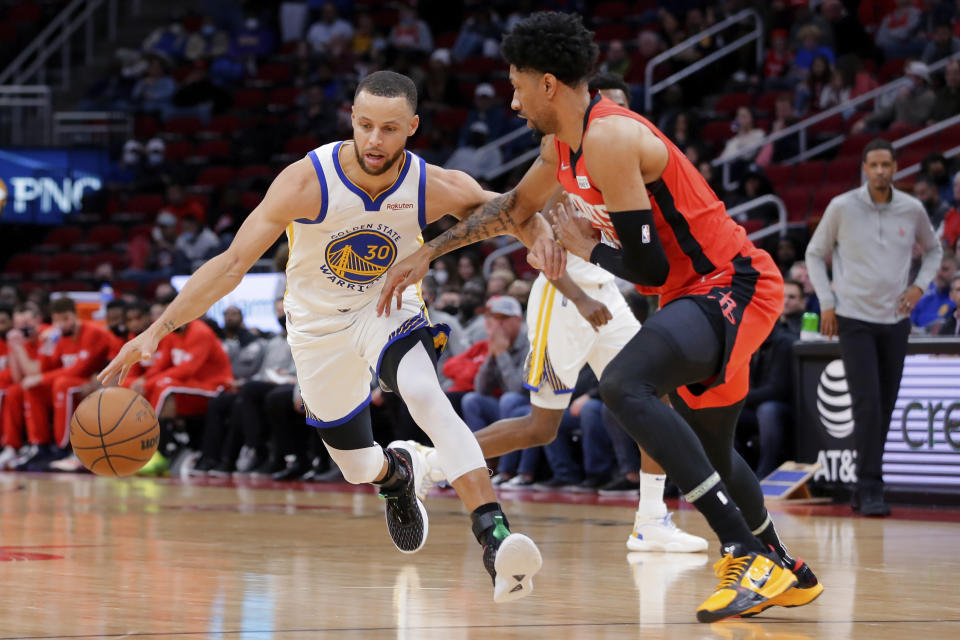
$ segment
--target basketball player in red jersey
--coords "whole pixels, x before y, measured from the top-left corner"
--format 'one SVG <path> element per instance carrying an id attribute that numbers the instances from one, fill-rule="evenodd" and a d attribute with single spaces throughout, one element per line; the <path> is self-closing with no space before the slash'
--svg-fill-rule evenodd
<path id="1" fill-rule="evenodd" d="M 610 363 L 601 377 L 601 395 L 624 429 L 657 460 L 713 528 L 721 542 L 723 557 L 715 566 L 721 584 L 696 610 L 699 621 L 710 622 L 734 615 L 753 615 L 772 605 L 797 606 L 812 601 L 823 589 L 807 566 L 787 554 L 764 507 L 762 491 L 752 471 L 733 449 L 734 429 L 747 391 L 749 359 L 771 330 L 782 307 L 782 280 L 770 256 L 755 248 L 687 158 L 646 119 L 603 98 L 591 100 L 586 84 L 598 54 L 591 34 L 576 15 L 542 11 L 524 19 L 505 37 L 501 47 L 514 89 L 512 108 L 544 134 L 540 156 L 515 189 L 490 201 L 391 270 L 378 302 L 378 311 L 389 313 L 393 295 L 423 275 L 435 257 L 484 238 L 512 232 L 531 246 L 531 261 L 553 280 L 563 275 L 566 249 L 638 285 L 643 293 L 660 294 L 663 306 Z M 548 235 L 530 233 L 536 215 L 559 181 L 568 195 L 569 207 L 560 207 L 553 231 L 564 246 Z M 673 408 L 658 399 L 669 392 Z"/>

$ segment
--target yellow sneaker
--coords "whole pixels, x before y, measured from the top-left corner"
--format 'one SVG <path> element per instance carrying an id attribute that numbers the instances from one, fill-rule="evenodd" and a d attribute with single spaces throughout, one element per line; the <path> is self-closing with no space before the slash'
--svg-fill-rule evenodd
<path id="1" fill-rule="evenodd" d="M 790 568 L 798 580 L 797 584 L 782 593 L 751 609 L 742 613 L 742 617 L 751 617 L 772 606 L 791 607 L 803 606 L 812 602 L 821 594 L 824 588 L 807 564 L 801 558 L 794 559 L 784 555 L 781 562 Z"/>
<path id="2" fill-rule="evenodd" d="M 764 603 L 794 586 L 797 582 L 796 576 L 781 564 L 778 556 L 773 552 L 764 553 L 756 551 L 747 551 L 742 545 L 736 543 L 723 547 L 723 557 L 714 565 L 715 575 L 721 580 L 713 594 L 703 602 L 697 610 L 697 621 L 708 623 L 739 615 Z"/>

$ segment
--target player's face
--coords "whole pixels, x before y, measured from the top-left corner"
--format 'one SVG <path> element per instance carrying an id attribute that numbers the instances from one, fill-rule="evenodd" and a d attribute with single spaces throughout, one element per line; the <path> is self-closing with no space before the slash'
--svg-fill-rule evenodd
<path id="1" fill-rule="evenodd" d="M 625 108 L 629 108 L 629 105 L 627 97 L 625 93 L 622 89 L 601 89 L 598 93 L 608 98 L 620 106 Z"/>
<path id="2" fill-rule="evenodd" d="M 867 177 L 870 187 L 877 190 L 885 190 L 889 188 L 897 168 L 897 165 L 890 151 L 885 149 L 875 149 L 867 153 L 863 165 L 863 170 Z"/>
<path id="3" fill-rule="evenodd" d="M 29 335 L 32 335 L 37 329 L 39 322 L 39 317 L 31 311 L 21 311 L 13 313 L 13 327 L 20 330 Z"/>
<path id="4" fill-rule="evenodd" d="M 403 152 L 407 138 L 415 132 L 419 123 L 419 117 L 413 113 L 405 97 L 385 97 L 373 95 L 363 90 L 356 98 L 351 113 L 354 139 L 354 148 L 358 164 L 365 173 L 375 176 L 384 174 L 394 166 Z"/>
<path id="5" fill-rule="evenodd" d="M 139 309 L 130 309 L 126 311 L 125 319 L 125 323 L 128 330 L 136 335 L 145 330 L 148 325 L 149 317 Z"/>
<path id="6" fill-rule="evenodd" d="M 527 126 L 545 135 L 556 133 L 558 126 L 557 119 L 551 108 L 546 95 L 547 75 L 534 71 L 520 71 L 511 64 L 509 76 L 514 91 L 511 103 L 511 108 L 518 113 L 519 117 L 527 120 Z"/>
<path id="7" fill-rule="evenodd" d="M 52 314 L 52 324 L 59 329 L 60 333 L 65 336 L 69 336 L 73 335 L 77 327 L 77 317 L 75 313 L 67 311 L 67 312 L 56 313 Z"/>
<path id="8" fill-rule="evenodd" d="M 106 322 L 108 326 L 115 327 L 124 324 L 124 320 L 125 310 L 121 307 L 113 307 L 106 310 Z"/>

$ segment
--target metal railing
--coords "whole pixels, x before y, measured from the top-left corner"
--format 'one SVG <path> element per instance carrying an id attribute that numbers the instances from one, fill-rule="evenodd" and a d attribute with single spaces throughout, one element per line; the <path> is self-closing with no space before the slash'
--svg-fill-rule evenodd
<path id="1" fill-rule="evenodd" d="M 800 152 L 797 156 L 785 160 L 784 164 L 790 164 L 813 156 L 813 150 L 821 151 L 843 143 L 844 136 L 838 136 L 812 149 L 807 149 L 807 131 L 810 127 L 835 115 L 842 113 L 876 98 L 898 90 L 911 82 L 908 78 L 902 77 L 826 110 L 822 111 L 779 131 L 767 135 L 764 139 L 729 156 L 716 158 L 710 163 L 714 166 L 722 166 L 722 178 L 725 189 L 736 189 L 737 183 L 730 181 L 730 163 L 755 156 L 765 145 L 790 136 L 798 135 L 800 143 Z M 960 59 L 960 53 L 955 53 L 929 65 L 927 70 L 934 72 L 944 67 L 949 61 Z"/>
<path id="2" fill-rule="evenodd" d="M 771 194 L 762 196 L 728 209 L 727 213 L 732 217 L 747 213 L 763 205 L 772 204 L 776 206 L 778 211 L 778 221 L 772 225 L 748 234 L 748 238 L 753 241 L 778 233 L 782 237 L 786 235 L 790 225 L 785 204 L 779 197 Z M 519 249 L 525 248 L 521 242 L 515 241 L 498 248 L 489 254 L 484 260 L 481 270 L 485 279 L 489 278 L 494 260 L 503 255 L 508 255 Z M 960 146 L 955 150 L 960 153 Z"/>
<path id="3" fill-rule="evenodd" d="M 682 42 L 652 58 L 648 63 L 645 70 L 645 81 L 644 104 L 646 113 L 651 113 L 655 94 L 698 71 L 715 61 L 739 49 L 752 41 L 756 41 L 756 63 L 758 68 L 763 66 L 764 46 L 763 21 L 759 14 L 751 9 L 745 9 L 718 23 L 688 38 Z M 698 45 L 703 39 L 714 35 L 733 25 L 745 22 L 748 20 L 754 20 L 754 30 L 748 33 L 659 82 L 653 84 L 653 71 L 656 66 L 673 57 Z"/>
<path id="4" fill-rule="evenodd" d="M 50 87 L 43 85 L 10 85 L 0 87 L 0 140 L 8 141 L 13 145 L 46 145 L 50 143 L 51 127 L 51 94 Z"/>
<path id="5" fill-rule="evenodd" d="M 65 89 L 70 87 L 73 36 L 83 30 L 82 48 L 85 64 L 92 64 L 94 56 L 94 45 L 103 34 L 95 35 L 96 20 L 106 18 L 106 39 L 111 42 L 116 41 L 119 5 L 118 0 L 75 0 L 65 7 L 0 74 L 0 84 L 47 84 L 48 61 L 59 56 L 60 86 Z M 134 15 L 140 15 L 140 0 L 131 0 L 123 4 Z M 107 8 L 105 17 L 97 11 L 103 7 Z"/>
<path id="6" fill-rule="evenodd" d="M 54 145 L 65 146 L 76 144 L 110 144 L 115 135 L 119 140 L 129 139 L 133 134 L 133 120 L 130 114 L 122 112 L 94 111 L 83 111 L 79 112 L 56 112 L 53 116 L 52 132 Z"/>

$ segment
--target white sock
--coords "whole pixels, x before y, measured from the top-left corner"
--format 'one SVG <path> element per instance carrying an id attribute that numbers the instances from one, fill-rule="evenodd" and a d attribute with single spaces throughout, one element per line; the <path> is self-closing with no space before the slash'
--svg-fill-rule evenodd
<path id="1" fill-rule="evenodd" d="M 666 476 L 663 474 L 653 474 L 647 473 L 640 471 L 640 497 L 637 514 L 646 519 L 656 519 L 663 518 L 667 513 L 667 509 L 663 497 Z"/>

